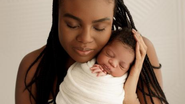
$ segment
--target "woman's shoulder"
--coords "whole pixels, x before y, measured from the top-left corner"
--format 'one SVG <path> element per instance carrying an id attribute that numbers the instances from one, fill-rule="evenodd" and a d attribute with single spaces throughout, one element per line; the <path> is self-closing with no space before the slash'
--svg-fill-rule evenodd
<path id="1" fill-rule="evenodd" d="M 154 47 L 152 42 L 146 37 L 142 36 L 144 41 L 147 46 L 149 46 L 150 49 L 151 46 Z"/>
<path id="2" fill-rule="evenodd" d="M 29 67 L 35 60 L 40 54 L 44 49 L 46 47 L 45 46 L 41 47 L 42 48 L 36 50 L 29 53 L 25 56 L 24 57 L 21 62 L 19 66 L 18 72 L 17 74 L 16 89 L 16 94 L 15 92 L 16 96 L 15 96 L 16 98 L 16 104 L 26 104 L 24 103 L 29 104 L 27 103 L 31 101 L 29 99 L 29 95 L 28 91 L 25 90 L 25 76 Z M 40 60 L 39 58 L 38 62 L 36 62 L 30 70 L 28 74 L 27 73 L 26 83 L 29 83 L 31 81 L 34 74 L 40 61 Z M 26 99 L 24 100 L 21 99 Z"/>
<path id="3" fill-rule="evenodd" d="M 31 52 L 24 56 L 21 62 L 20 63 L 19 67 L 18 74 L 20 73 L 20 76 L 25 76 L 26 73 L 31 64 L 33 63 L 43 50 L 44 50 L 45 46 L 44 46 L 40 48 Z M 31 71 L 27 74 L 31 77 L 34 75 L 34 71 L 35 72 L 40 61 L 40 58 L 32 67 L 30 70 Z M 19 75 L 18 76 L 19 78 Z"/>
<path id="4" fill-rule="evenodd" d="M 144 37 L 143 38 L 143 39 L 147 47 L 147 54 L 149 58 L 152 65 L 155 66 L 159 66 L 159 63 L 157 55 L 155 48 L 153 44 L 148 38 Z"/>
<path id="5" fill-rule="evenodd" d="M 44 46 L 40 48 L 31 52 L 26 55 L 25 55 L 20 64 L 20 68 L 23 69 L 21 68 L 25 69 L 26 67 L 26 69 L 33 63 L 43 50 L 44 50 L 45 46 Z M 40 62 L 38 61 L 36 64 L 37 64 Z"/>
<path id="6" fill-rule="evenodd" d="M 153 44 L 148 38 L 144 37 L 143 38 L 143 39 L 145 43 L 147 46 L 147 54 L 151 64 L 153 65 L 151 66 L 159 67 L 160 65 L 160 63 L 158 59 L 157 54 L 155 50 L 155 48 Z M 162 75 L 161 70 L 158 70 L 154 68 L 154 71 L 158 80 L 158 81 L 162 88 L 163 85 L 162 82 Z"/>

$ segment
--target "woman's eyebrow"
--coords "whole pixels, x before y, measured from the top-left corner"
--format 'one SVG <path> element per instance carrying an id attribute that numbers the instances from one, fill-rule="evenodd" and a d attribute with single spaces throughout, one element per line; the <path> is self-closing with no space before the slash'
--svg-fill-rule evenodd
<path id="1" fill-rule="evenodd" d="M 74 19 L 80 22 L 83 21 L 81 19 L 75 16 L 68 13 L 64 14 L 64 17 L 66 17 Z"/>
<path id="2" fill-rule="evenodd" d="M 91 23 L 93 23 L 103 22 L 106 21 L 110 21 L 110 18 L 106 17 L 101 19 L 95 20 Z"/>
<path id="3" fill-rule="evenodd" d="M 81 22 L 83 21 L 79 18 L 71 14 L 67 13 L 63 15 L 65 16 L 63 17 L 66 17 L 71 18 L 80 22 Z M 92 23 L 104 22 L 105 21 L 110 21 L 110 18 L 106 17 L 104 18 L 103 18 L 96 20 L 92 21 Z"/>

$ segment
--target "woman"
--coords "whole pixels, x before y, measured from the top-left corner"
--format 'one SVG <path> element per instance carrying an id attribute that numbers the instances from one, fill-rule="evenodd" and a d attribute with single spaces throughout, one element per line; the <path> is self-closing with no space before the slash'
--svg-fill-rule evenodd
<path id="1" fill-rule="evenodd" d="M 75 61 L 80 62 L 86 62 L 92 59 L 104 46 L 108 41 L 110 37 L 112 31 L 122 27 L 130 27 L 135 28 L 135 27 L 130 14 L 122 0 L 53 0 L 53 22 L 50 34 L 47 41 L 47 44 L 41 48 L 30 53 L 24 57 L 20 65 L 17 77 L 16 88 L 16 104 L 46 104 L 51 98 L 54 104 L 59 85 L 63 80 L 65 76 L 70 65 L 74 63 Z M 152 44 L 149 40 L 145 38 L 140 36 L 138 32 L 134 31 L 133 32 L 137 36 L 140 52 L 137 56 L 136 61 L 132 68 L 128 79 L 125 84 L 125 97 L 124 104 L 134 104 L 147 102 L 147 104 L 153 103 L 158 104 L 162 101 L 166 101 L 165 97 L 161 89 L 162 85 L 161 70 L 146 70 L 142 69 L 140 79 L 139 76 L 142 65 L 144 60 L 144 69 L 151 66 L 149 62 L 147 57 L 145 58 L 146 52 L 150 60 L 151 64 L 154 66 L 159 66 L 159 64 L 154 48 Z M 149 73 L 155 72 L 156 76 L 153 74 Z M 139 82 L 137 87 L 138 78 L 139 78 Z"/>

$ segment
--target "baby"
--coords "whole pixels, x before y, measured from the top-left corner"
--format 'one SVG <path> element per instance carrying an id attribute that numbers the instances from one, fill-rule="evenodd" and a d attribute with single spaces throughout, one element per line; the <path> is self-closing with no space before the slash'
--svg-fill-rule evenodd
<path id="1" fill-rule="evenodd" d="M 72 65 L 70 67 L 64 80 L 60 85 L 60 88 L 58 94 L 56 98 L 56 103 L 59 104 L 122 104 L 123 102 L 125 93 L 123 88 L 125 80 L 126 80 L 127 76 L 127 72 L 129 72 L 129 69 L 134 62 L 135 58 L 135 46 L 136 42 L 132 33 L 131 29 L 127 28 L 123 28 L 122 30 L 113 32 L 111 39 L 98 55 L 96 60 L 95 58 L 85 63 L 82 63 L 76 62 Z M 101 76 L 102 77 L 97 77 L 97 76 Z"/>
<path id="2" fill-rule="evenodd" d="M 93 73 L 97 73 L 97 76 L 103 76 L 107 74 L 109 74 L 115 77 L 119 77 L 123 75 L 127 72 L 134 61 L 135 57 L 135 46 L 136 42 L 132 33 L 131 34 L 131 29 L 125 28 L 121 31 L 113 32 L 113 36 L 110 41 L 103 49 L 99 54 L 97 57 L 97 62 L 98 64 L 93 65 L 93 67 L 91 69 Z"/>

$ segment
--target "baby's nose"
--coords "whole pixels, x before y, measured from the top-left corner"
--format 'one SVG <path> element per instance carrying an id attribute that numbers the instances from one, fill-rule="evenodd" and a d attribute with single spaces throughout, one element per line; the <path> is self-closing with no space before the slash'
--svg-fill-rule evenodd
<path id="1" fill-rule="evenodd" d="M 109 63 L 113 68 L 116 68 L 117 66 L 117 61 L 115 59 L 111 59 L 110 58 Z"/>

